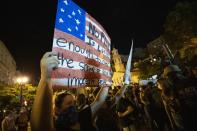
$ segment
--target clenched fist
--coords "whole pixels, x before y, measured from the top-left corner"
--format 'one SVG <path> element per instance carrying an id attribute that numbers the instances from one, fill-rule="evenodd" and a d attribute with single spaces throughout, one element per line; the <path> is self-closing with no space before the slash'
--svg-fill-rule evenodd
<path id="1" fill-rule="evenodd" d="M 52 71 L 58 67 L 58 63 L 57 54 L 52 52 L 48 52 L 46 53 L 45 53 L 41 60 L 40 64 L 41 70 L 41 77 L 43 78 L 50 79 L 51 77 L 51 75 Z"/>

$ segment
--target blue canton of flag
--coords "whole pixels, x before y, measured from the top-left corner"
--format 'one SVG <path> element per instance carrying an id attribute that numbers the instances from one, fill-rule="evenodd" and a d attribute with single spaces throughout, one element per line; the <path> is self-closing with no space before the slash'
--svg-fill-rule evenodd
<path id="1" fill-rule="evenodd" d="M 60 30 L 64 32 L 72 35 L 84 41 L 85 39 L 85 28 L 86 24 L 85 22 L 86 12 L 70 0 L 58 0 L 58 7 L 56 17 L 56 21 L 55 28 Z"/>

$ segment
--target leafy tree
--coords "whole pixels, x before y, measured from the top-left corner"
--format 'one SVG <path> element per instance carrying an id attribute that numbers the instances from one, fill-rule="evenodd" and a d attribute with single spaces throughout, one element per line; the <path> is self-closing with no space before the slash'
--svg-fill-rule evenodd
<path id="1" fill-rule="evenodd" d="M 18 85 L 14 85 L 12 86 L 1 86 L 0 89 L 0 109 L 10 108 L 9 109 L 15 108 L 20 106 L 20 87 Z M 28 106 L 31 106 L 33 103 L 34 98 L 36 91 L 36 87 L 29 85 L 25 86 L 24 85 L 22 92 L 23 90 L 23 99 L 27 101 L 28 102 Z"/>
<path id="2" fill-rule="evenodd" d="M 145 62 L 139 62 L 137 66 L 138 66 L 140 74 L 140 79 L 145 79 L 149 78 L 154 75 L 156 74 L 160 74 L 161 69 L 160 64 L 160 62 L 157 62 L 153 64 L 154 63 L 149 62 L 143 63 Z"/>
<path id="3" fill-rule="evenodd" d="M 172 12 L 168 15 L 165 23 L 164 26 L 165 31 L 163 35 L 166 41 L 173 50 L 178 50 L 184 46 L 188 45 L 190 42 L 191 38 L 197 36 L 197 2 L 181 2 L 177 4 Z"/>

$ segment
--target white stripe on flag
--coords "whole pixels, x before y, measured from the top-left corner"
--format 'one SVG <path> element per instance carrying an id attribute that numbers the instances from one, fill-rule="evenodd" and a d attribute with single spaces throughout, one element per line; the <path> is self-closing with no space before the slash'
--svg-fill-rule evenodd
<path id="1" fill-rule="evenodd" d="M 99 68 L 95 66 L 90 65 L 83 62 L 73 61 L 72 64 L 69 65 L 73 67 L 74 68 L 69 68 L 67 64 L 66 59 L 63 63 L 63 66 L 60 59 L 59 61 L 60 63 L 58 66 L 58 67 L 63 68 L 70 69 L 74 69 L 86 72 L 98 73 L 104 75 L 111 77 L 111 74 L 109 70 L 105 70 L 101 68 Z"/>
<path id="2" fill-rule="evenodd" d="M 102 79 L 92 79 L 76 78 L 53 78 L 52 81 L 53 85 L 66 86 L 70 86 L 68 87 L 75 86 L 87 86 L 86 83 L 88 83 L 88 85 L 92 83 L 92 85 L 97 83 L 99 82 L 95 82 L 99 80 L 100 81 L 100 85 L 111 83 L 110 81 L 106 81 Z"/>
<path id="3" fill-rule="evenodd" d="M 70 51 L 78 54 L 87 58 L 88 58 L 89 53 L 88 55 L 88 53 L 84 53 L 78 52 L 76 50 L 75 51 L 73 46 L 71 46 L 69 48 L 69 43 L 67 42 L 68 43 L 64 43 L 64 47 L 59 47 L 56 43 L 57 39 L 55 38 L 54 37 L 53 43 L 53 47 L 55 47 L 63 49 L 66 51 Z M 107 61 L 103 59 L 99 56 L 98 56 L 101 61 L 102 64 L 103 62 L 103 64 L 108 66 L 109 68 L 110 66 L 110 62 Z M 92 53 L 94 52 L 90 52 L 94 55 L 91 56 L 93 56 L 92 60 L 94 60 L 98 62 L 99 62 L 97 58 L 96 60 L 97 56 Z M 90 57 L 89 59 L 91 59 Z M 107 64 L 104 64 L 105 63 Z"/>

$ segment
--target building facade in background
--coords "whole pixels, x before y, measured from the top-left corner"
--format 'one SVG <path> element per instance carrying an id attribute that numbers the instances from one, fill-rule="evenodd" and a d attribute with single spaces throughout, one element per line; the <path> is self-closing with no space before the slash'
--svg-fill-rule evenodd
<path id="1" fill-rule="evenodd" d="M 113 48 L 112 53 L 112 58 L 115 71 L 116 72 L 125 72 L 125 68 L 121 58 L 121 54 L 120 56 L 117 49 Z"/>
<path id="2" fill-rule="evenodd" d="M 13 80 L 16 72 L 16 63 L 10 52 L 8 50 L 2 41 L 0 41 L 0 85 L 9 85 L 13 84 Z"/>
<path id="3" fill-rule="evenodd" d="M 113 86 L 119 86 L 123 85 L 124 79 L 125 70 L 128 58 L 129 55 L 121 55 L 119 54 L 117 49 L 113 48 L 112 53 L 112 67 L 113 75 L 112 80 L 113 82 Z M 139 70 L 136 69 L 132 67 L 131 72 L 131 78 L 130 78 L 132 83 L 138 83 L 139 79 Z M 135 58 L 133 57 L 133 61 Z M 132 54 L 134 55 L 136 53 Z M 134 63 L 134 61 L 131 62 Z M 135 48 L 134 51 L 135 53 Z"/>

